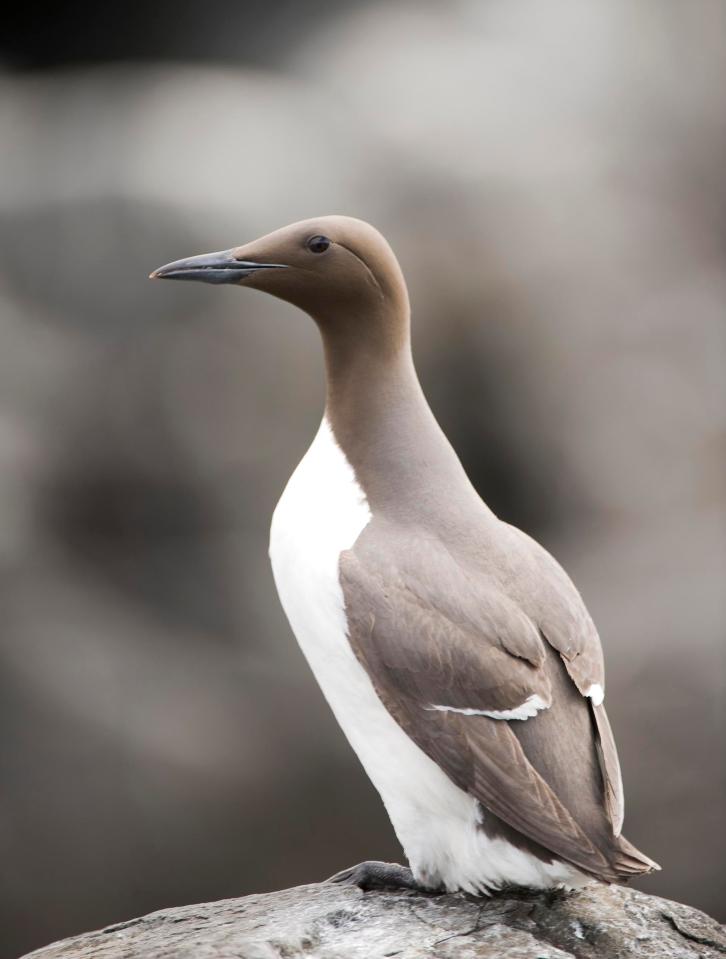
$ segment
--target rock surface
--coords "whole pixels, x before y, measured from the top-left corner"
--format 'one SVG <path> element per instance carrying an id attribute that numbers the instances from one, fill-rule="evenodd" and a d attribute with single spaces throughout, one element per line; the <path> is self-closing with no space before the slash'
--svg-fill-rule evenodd
<path id="1" fill-rule="evenodd" d="M 594 885 L 578 893 L 530 894 L 520 891 L 504 892 L 489 900 L 461 895 L 430 896 L 408 892 L 362 892 L 356 888 L 318 883 L 262 895 L 163 910 L 59 942 L 29 954 L 34 959 L 234 959 L 380 959 L 384 957 L 452 959 L 574 959 L 642 957 L 664 959 L 709 959 L 726 955 L 726 929 L 707 916 L 687 906 L 621 887 Z"/>

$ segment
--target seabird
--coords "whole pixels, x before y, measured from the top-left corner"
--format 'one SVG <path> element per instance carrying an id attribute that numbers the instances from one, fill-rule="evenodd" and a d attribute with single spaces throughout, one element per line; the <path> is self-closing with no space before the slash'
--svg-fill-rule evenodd
<path id="1" fill-rule="evenodd" d="M 603 658 L 599 636 L 578 591 L 557 561 L 529 536 L 498 518 L 479 497 L 423 395 L 411 355 L 409 298 L 403 274 L 387 241 L 368 223 L 341 215 L 298 222 L 237 248 L 176 261 L 156 270 L 150 277 L 236 284 L 268 292 L 299 307 L 314 319 L 323 337 L 327 384 L 325 413 L 314 441 L 287 484 L 271 521 L 270 558 L 280 600 L 303 652 L 339 724 L 380 795 L 411 867 L 368 861 L 332 877 L 367 888 L 393 885 L 484 894 L 509 884 L 537 888 L 576 887 L 594 879 L 617 883 L 660 867 L 622 837 L 623 791 L 616 747 L 605 710 Z"/>

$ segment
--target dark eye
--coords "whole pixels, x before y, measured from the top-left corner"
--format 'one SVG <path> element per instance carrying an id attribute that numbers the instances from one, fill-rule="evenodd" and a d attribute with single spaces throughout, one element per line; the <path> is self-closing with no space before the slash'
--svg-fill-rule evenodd
<path id="1" fill-rule="evenodd" d="M 316 235 L 307 240 L 307 248 L 314 253 L 323 253 L 329 248 L 331 241 L 326 237 L 322 235 Z"/>

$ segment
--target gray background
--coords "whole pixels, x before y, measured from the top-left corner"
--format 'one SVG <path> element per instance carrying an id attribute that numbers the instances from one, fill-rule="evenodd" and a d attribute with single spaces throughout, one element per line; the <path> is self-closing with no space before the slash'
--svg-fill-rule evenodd
<path id="1" fill-rule="evenodd" d="M 569 570 L 599 625 L 606 653 L 609 711 L 619 744 L 626 787 L 626 834 L 664 867 L 639 886 L 724 916 L 723 716 L 726 543 L 723 440 L 725 413 L 726 7 L 715 0 L 682 4 L 657 0 L 462 1 L 454 3 L 155 4 L 153 9 L 72 3 L 21 13 L 4 34 L 0 93 L 0 955 L 4 959 L 54 938 L 172 904 L 232 896 L 321 878 L 356 860 L 401 856 L 384 812 L 314 684 L 278 606 L 266 555 L 269 518 L 277 498 L 318 425 L 323 395 L 321 354 L 314 324 L 290 307 L 253 292 L 147 282 L 148 270 L 177 257 L 236 245 L 298 218 L 334 212 L 369 218 L 389 237 L 409 278 L 419 371 L 431 403 L 481 493 L 500 515 L 538 537 Z"/>

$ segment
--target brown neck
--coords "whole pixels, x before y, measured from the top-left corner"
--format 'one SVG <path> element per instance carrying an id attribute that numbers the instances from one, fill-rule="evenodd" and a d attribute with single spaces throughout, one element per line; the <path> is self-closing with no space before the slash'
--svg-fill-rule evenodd
<path id="1" fill-rule="evenodd" d="M 354 470 L 374 513 L 380 512 L 402 521 L 413 521 L 440 511 L 444 502 L 460 503 L 475 494 L 456 455 L 435 419 L 418 381 L 411 352 L 408 313 L 394 317 L 363 317 L 346 327 L 320 324 L 324 342 L 327 378 L 326 417 L 340 446 Z M 388 320 L 388 336 L 374 335 L 382 319 Z"/>
<path id="2" fill-rule="evenodd" d="M 363 416 L 364 411 L 377 420 L 381 412 L 381 399 L 387 395 L 391 403 L 416 391 L 425 405 L 413 364 L 411 353 L 409 315 L 387 309 L 382 305 L 361 315 L 348 315 L 344 324 L 319 322 L 323 339 L 326 370 L 326 413 L 338 419 L 344 409 L 353 415 Z"/>

